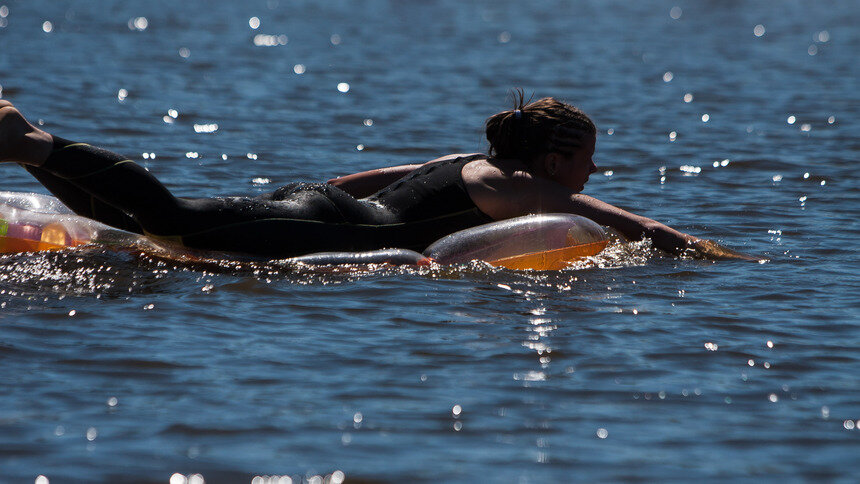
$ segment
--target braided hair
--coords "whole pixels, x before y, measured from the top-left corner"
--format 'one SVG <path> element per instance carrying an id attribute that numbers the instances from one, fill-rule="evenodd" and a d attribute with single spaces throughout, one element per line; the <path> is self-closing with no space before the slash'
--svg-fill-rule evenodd
<path id="1" fill-rule="evenodd" d="M 580 109 L 550 97 L 531 102 L 524 99 L 524 93 L 522 89 L 513 90 L 514 108 L 491 116 L 486 122 L 486 135 L 490 145 L 488 153 L 491 157 L 507 159 L 518 159 L 528 164 L 538 156 L 554 152 L 571 154 L 582 145 L 582 138 L 596 135 L 596 127 L 589 117 Z"/>

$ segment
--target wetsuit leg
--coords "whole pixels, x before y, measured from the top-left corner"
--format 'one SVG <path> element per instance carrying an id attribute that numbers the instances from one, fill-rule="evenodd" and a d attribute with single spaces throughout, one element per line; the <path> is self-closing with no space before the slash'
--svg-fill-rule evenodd
<path id="1" fill-rule="evenodd" d="M 143 167 L 120 155 L 82 143 L 74 143 L 55 137 L 55 149 L 41 168 L 60 180 L 67 182 L 113 208 L 126 214 L 139 224 L 143 231 L 154 236 L 174 237 L 205 230 L 218 226 L 248 221 L 267 216 L 267 209 L 259 204 L 243 205 L 236 199 L 182 199 L 175 196 Z"/>
<path id="2" fill-rule="evenodd" d="M 49 181 L 54 188 L 58 187 L 57 180 L 76 187 L 78 191 L 65 189 L 58 192 L 58 199 L 81 210 L 83 202 L 80 192 L 84 192 L 115 210 L 126 214 L 137 222 L 143 230 L 152 232 L 157 226 L 162 213 L 168 217 L 176 211 L 179 201 L 158 180 L 142 167 L 130 160 L 115 153 L 81 143 L 74 143 L 54 136 L 54 150 L 40 169 L 55 177 Z"/>
<path id="3" fill-rule="evenodd" d="M 59 199 L 69 208 L 78 215 L 92 219 L 111 226 L 135 233 L 142 234 L 142 229 L 136 221 L 120 210 L 99 200 L 70 182 L 62 179 L 41 168 L 28 165 L 22 166 L 55 196 Z"/>
<path id="4" fill-rule="evenodd" d="M 73 186 L 134 220 L 145 234 L 167 238 L 193 248 L 253 253 L 268 256 L 293 256 L 321 250 L 367 250 L 381 247 L 380 242 L 369 227 L 357 224 L 371 224 L 381 216 L 374 208 L 329 185 L 314 184 L 296 188 L 278 196 L 264 198 L 217 198 L 189 199 L 175 197 L 150 173 L 132 161 L 105 150 L 56 138 L 56 148 L 41 168 L 54 177 Z M 81 204 L 80 192 L 64 193 L 71 204 Z"/>

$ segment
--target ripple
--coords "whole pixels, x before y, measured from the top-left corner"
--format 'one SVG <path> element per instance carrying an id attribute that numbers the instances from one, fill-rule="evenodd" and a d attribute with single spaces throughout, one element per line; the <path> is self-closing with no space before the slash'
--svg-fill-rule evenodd
<path id="1" fill-rule="evenodd" d="M 31 483 L 35 475 L 81 482 L 145 479 L 159 472 L 200 472 L 211 482 L 239 482 L 264 472 L 306 480 L 345 468 L 348 481 L 462 481 L 474 475 L 491 482 L 556 480 L 574 470 L 584 480 L 758 479 L 850 480 L 855 421 L 857 349 L 855 241 L 856 116 L 846 101 L 856 99 L 856 3 L 839 0 L 828 8 L 786 2 L 776 17 L 765 3 L 679 5 L 592 2 L 531 3 L 527 9 L 489 2 L 371 2 L 367 4 L 269 1 L 267 9 L 241 2 L 189 3 L 137 12 L 133 6 L 80 3 L 59 17 L 46 18 L 47 2 L 9 4 L 0 33 L 16 54 L 3 57 L 2 97 L 18 103 L 33 120 L 51 133 L 141 155 L 147 167 L 180 196 L 253 195 L 290 180 L 312 181 L 377 167 L 423 162 L 445 153 L 486 150 L 482 127 L 487 115 L 509 107 L 503 94 L 513 86 L 580 104 L 599 124 L 598 173 L 588 185 L 588 194 L 675 228 L 772 258 L 768 264 L 714 263 L 664 255 L 646 241 L 629 243 L 616 236 L 606 253 L 559 272 L 515 272 L 478 264 L 425 268 L 357 267 L 320 270 L 260 260 L 201 260 L 155 252 L 106 252 L 90 248 L 60 253 L 0 256 L 0 357 L 3 361 L 0 450 L 4 479 Z M 24 170 L 3 165 L 4 190 L 43 190 Z M 701 168 L 686 177 L 680 166 Z"/>

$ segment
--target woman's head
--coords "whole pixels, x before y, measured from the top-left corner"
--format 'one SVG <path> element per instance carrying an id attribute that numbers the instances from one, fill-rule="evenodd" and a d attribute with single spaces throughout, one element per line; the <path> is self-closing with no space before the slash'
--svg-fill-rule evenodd
<path id="1" fill-rule="evenodd" d="M 559 144 L 564 144 L 564 133 L 559 133 L 559 130 L 580 132 L 584 135 L 596 135 L 596 127 L 589 117 L 582 111 L 576 107 L 552 98 L 544 98 L 534 102 L 525 102 L 523 90 L 515 90 L 514 94 L 515 108 L 491 116 L 486 122 L 486 136 L 490 143 L 489 154 L 497 158 L 516 159 L 529 163 L 539 156 L 557 150 Z"/>
<path id="2" fill-rule="evenodd" d="M 578 108 L 552 98 L 544 98 L 534 102 L 525 102 L 523 90 L 515 90 L 514 94 L 515 108 L 491 116 L 486 123 L 486 135 L 490 144 L 489 155 L 501 159 L 519 159 L 542 175 L 552 178 L 561 161 L 588 158 L 588 165 L 585 169 L 585 177 L 595 169 L 590 157 L 593 152 L 596 133 L 596 127 L 589 117 Z M 565 181 L 557 180 L 566 185 Z"/>

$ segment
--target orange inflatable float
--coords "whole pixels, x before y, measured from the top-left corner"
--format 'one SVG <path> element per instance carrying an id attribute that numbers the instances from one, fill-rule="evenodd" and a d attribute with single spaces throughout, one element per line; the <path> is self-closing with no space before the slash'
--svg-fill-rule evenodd
<path id="1" fill-rule="evenodd" d="M 440 264 L 459 264 L 477 260 L 496 266 L 517 270 L 558 270 L 579 259 L 597 254 L 606 247 L 608 240 L 602 228 L 587 218 L 570 214 L 541 214 L 516 218 L 475 227 L 451 234 L 430 245 L 423 254 L 403 249 L 386 249 L 368 252 L 332 252 L 312 254 L 290 259 L 290 261 L 310 265 L 366 264 L 377 263 L 424 265 L 434 262 Z M 132 247 L 160 245 L 143 236 L 118 230 L 74 214 L 54 197 L 30 193 L 0 192 L 0 254 L 32 251 L 57 250 L 87 244 L 103 244 Z"/>

